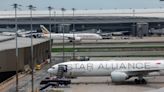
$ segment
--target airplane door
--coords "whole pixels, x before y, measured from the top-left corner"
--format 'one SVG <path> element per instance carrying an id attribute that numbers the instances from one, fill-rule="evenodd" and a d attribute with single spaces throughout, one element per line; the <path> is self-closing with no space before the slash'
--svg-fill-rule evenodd
<path id="1" fill-rule="evenodd" d="M 63 65 L 63 71 L 66 72 L 67 72 L 67 65 Z"/>
<path id="2" fill-rule="evenodd" d="M 63 72 L 67 72 L 68 68 L 67 70 L 67 65 L 59 65 L 58 69 L 59 67 L 58 71 L 61 67 L 61 69 Z"/>

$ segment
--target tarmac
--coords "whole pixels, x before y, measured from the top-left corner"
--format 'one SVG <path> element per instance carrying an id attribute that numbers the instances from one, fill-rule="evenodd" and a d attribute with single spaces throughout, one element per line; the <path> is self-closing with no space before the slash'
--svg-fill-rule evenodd
<path id="1" fill-rule="evenodd" d="M 137 85 L 133 83 L 133 80 L 128 81 L 122 84 L 117 84 L 117 85 L 111 82 L 111 81 L 110 77 L 79 77 L 79 78 L 72 80 L 73 85 L 72 83 L 69 88 L 61 88 L 64 89 L 64 92 L 143 92 L 147 91 L 156 90 L 162 88 L 164 85 L 164 77 L 148 78 L 147 77 L 148 83 L 149 84 L 143 85 L 145 84 L 141 85 Z"/>

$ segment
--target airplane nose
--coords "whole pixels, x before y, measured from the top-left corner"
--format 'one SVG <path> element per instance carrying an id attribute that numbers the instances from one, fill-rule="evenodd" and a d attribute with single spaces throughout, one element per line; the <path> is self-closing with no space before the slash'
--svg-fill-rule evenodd
<path id="1" fill-rule="evenodd" d="M 52 68 L 48 69 L 48 73 L 52 73 L 52 69 L 50 69 Z"/>

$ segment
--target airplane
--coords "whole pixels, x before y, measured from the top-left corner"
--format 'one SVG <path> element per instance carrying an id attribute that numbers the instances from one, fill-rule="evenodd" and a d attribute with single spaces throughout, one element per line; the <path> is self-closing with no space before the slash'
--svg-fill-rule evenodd
<path id="1" fill-rule="evenodd" d="M 1 34 L 5 36 L 15 36 L 15 32 L 2 32 Z"/>
<path id="2" fill-rule="evenodd" d="M 66 39 L 70 41 L 70 42 L 74 41 L 89 40 L 99 40 L 103 38 L 98 34 L 94 33 L 73 33 L 75 34 L 71 33 L 64 33 L 64 39 Z M 61 40 L 63 39 L 63 33 L 51 33 L 51 35 L 52 39 Z M 46 29 L 48 28 L 46 28 L 42 25 L 40 25 L 40 27 L 43 33 L 43 36 L 49 38 L 50 36 L 50 32 Z"/>
<path id="3" fill-rule="evenodd" d="M 117 32 L 113 32 L 101 33 L 100 34 L 104 36 L 122 36 L 126 34 L 129 34 L 129 31 L 119 31 Z"/>
<path id="4" fill-rule="evenodd" d="M 55 76 L 57 76 L 59 71 L 61 72 L 61 68 L 59 67 L 63 67 L 63 76 L 71 78 L 77 77 L 90 76 L 111 76 L 111 79 L 113 83 L 120 83 L 124 82 L 129 79 L 133 77 L 135 78 L 135 77 L 137 78 L 133 81 L 137 84 L 145 84 L 148 82 L 143 78 L 147 77 L 156 76 L 163 76 L 164 74 L 164 70 L 163 72 L 164 66 L 164 60 L 139 60 L 119 61 L 112 60 L 110 61 L 84 61 L 86 62 L 78 61 L 71 61 L 57 64 L 48 69 L 48 73 L 52 74 Z"/>
<path id="5" fill-rule="evenodd" d="M 20 37 L 31 37 L 31 31 L 24 31 L 26 32 L 22 32 L 18 34 Z M 35 30 L 36 31 L 32 31 L 32 37 L 35 38 L 41 38 L 42 37 L 42 33 L 40 33 Z"/>
<path id="6" fill-rule="evenodd" d="M 17 32 L 18 37 L 31 37 L 31 31 L 19 30 Z M 37 38 L 39 38 L 43 35 L 42 34 L 37 32 L 38 31 L 32 31 L 32 37 Z M 14 31 L 12 32 L 2 32 L 1 35 L 8 36 L 15 36 L 16 33 Z"/>
<path id="7" fill-rule="evenodd" d="M 6 32 L 5 30 L 5 32 L 1 32 L 1 35 L 8 36 L 15 36 L 16 32 L 15 34 L 15 31 Z M 25 32 L 24 30 L 18 30 L 17 33 L 18 36 L 21 36 L 26 33 Z"/>

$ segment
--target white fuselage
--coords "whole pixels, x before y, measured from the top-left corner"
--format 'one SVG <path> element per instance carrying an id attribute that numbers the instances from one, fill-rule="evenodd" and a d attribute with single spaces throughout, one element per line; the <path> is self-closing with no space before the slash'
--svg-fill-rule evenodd
<path id="1" fill-rule="evenodd" d="M 76 34 L 68 33 L 64 33 L 64 36 L 62 33 L 51 33 L 52 40 L 53 39 L 58 40 L 62 40 L 63 39 L 63 35 L 64 37 L 64 39 L 75 38 L 76 41 L 76 37 L 77 38 L 81 40 L 98 40 L 103 38 L 99 35 L 95 33 L 74 33 Z M 44 36 L 49 38 L 50 36 L 50 34 L 44 34 Z"/>
<path id="2" fill-rule="evenodd" d="M 135 71 L 141 71 L 148 72 L 148 74 L 144 76 L 148 76 L 154 73 L 156 75 L 163 75 L 164 73 L 161 71 L 150 71 L 149 73 L 149 70 L 157 70 L 164 69 L 164 61 L 162 60 L 143 60 L 141 61 L 75 61 L 62 63 L 54 65 L 53 67 L 48 70 L 48 72 L 53 74 L 56 75 L 57 73 L 58 65 L 66 65 L 67 67 L 67 72 L 64 74 L 67 76 L 73 76 L 77 77 L 82 76 L 110 76 L 112 72 L 117 72 L 117 71 L 126 73 L 128 72 L 135 73 Z"/>
<path id="3" fill-rule="evenodd" d="M 5 36 L 15 36 L 15 32 L 2 32 L 1 34 Z"/>

